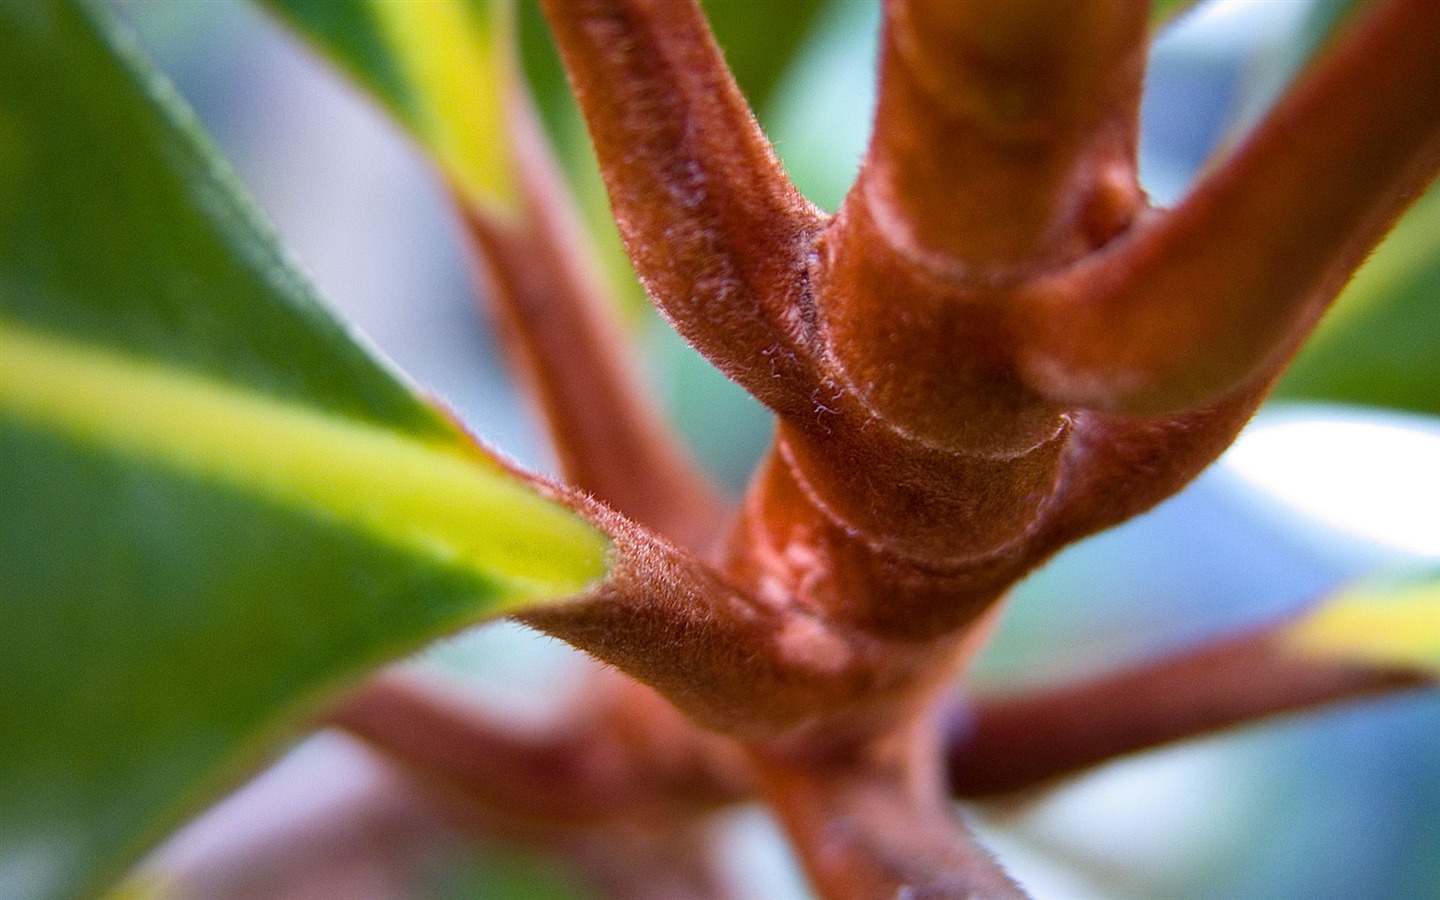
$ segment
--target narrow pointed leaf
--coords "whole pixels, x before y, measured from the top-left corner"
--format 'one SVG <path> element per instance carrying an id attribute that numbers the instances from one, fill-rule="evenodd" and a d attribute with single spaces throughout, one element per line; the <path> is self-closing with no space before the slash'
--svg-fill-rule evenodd
<path id="1" fill-rule="evenodd" d="M 1376 666 L 1412 668 L 1440 678 L 1440 566 L 1401 577 L 1364 581 L 1327 599 L 1290 626 L 1285 637 L 1296 653 L 1337 661 Z"/>
<path id="2" fill-rule="evenodd" d="M 441 413 L 419 399 L 336 324 L 278 251 L 173 96 L 101 13 L 56 0 L 0 4 L 0 894 L 18 900 L 92 893 L 152 842 L 284 737 L 311 702 L 374 665 L 467 622 L 582 590 L 604 571 L 608 544 L 599 533 L 482 452 Z"/>

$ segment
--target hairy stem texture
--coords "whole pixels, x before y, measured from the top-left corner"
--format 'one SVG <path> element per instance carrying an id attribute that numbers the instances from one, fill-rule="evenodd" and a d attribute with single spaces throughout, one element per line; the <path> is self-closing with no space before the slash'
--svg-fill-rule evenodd
<path id="1" fill-rule="evenodd" d="M 521 226 L 472 216 L 473 231 L 576 488 L 546 487 L 613 537 L 612 574 L 584 597 L 527 612 L 522 618 L 646 683 L 750 761 L 743 779 L 775 808 L 823 896 L 1008 897 L 1019 894 L 951 814 L 943 774 L 962 795 L 1021 788 L 1144 747 L 1273 713 L 1412 684 L 1411 674 L 1290 660 L 1264 634 L 1234 639 L 1143 668 L 1029 697 L 970 701 L 945 745 L 931 722 L 939 699 L 982 642 L 1007 589 L 1065 545 L 1138 514 L 1178 491 L 1229 445 L 1354 267 L 1440 167 L 1440 20 L 1424 0 L 1375 2 L 1175 210 L 1151 210 L 1136 182 L 1136 140 L 1149 4 L 1138 0 L 885 1 L 875 133 L 856 184 L 833 219 L 808 204 L 786 178 L 692 0 L 542 0 L 585 117 L 627 250 L 655 305 L 703 355 L 778 414 L 775 441 L 722 537 L 715 499 L 638 399 L 596 303 L 534 130 L 517 130 L 528 212 Z M 682 728 L 675 739 L 723 754 Z"/>

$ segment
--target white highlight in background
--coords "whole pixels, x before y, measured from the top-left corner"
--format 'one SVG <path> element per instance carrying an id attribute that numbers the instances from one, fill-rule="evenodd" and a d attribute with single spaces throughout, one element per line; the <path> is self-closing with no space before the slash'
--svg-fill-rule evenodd
<path id="1" fill-rule="evenodd" d="M 1420 556 L 1440 558 L 1440 427 L 1433 418 L 1332 407 L 1307 407 L 1262 416 L 1246 430 L 1224 458 L 1225 465 L 1254 488 L 1318 524 L 1353 537 Z"/>

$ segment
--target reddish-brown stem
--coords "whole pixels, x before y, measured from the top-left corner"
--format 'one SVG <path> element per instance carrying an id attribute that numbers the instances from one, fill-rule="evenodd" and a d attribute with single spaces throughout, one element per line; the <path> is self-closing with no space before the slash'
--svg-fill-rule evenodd
<path id="1" fill-rule="evenodd" d="M 982 635 L 984 617 L 1009 585 L 1069 541 L 1132 516 L 1174 492 L 1219 454 L 1260 400 L 1290 337 L 1265 324 L 1310 316 L 1311 293 L 1332 289 L 1434 165 L 1437 112 L 1406 126 L 1361 109 L 1349 76 L 1402 112 L 1437 99 L 1433 84 L 1401 103 L 1397 87 L 1422 76 L 1439 27 L 1396 30 L 1417 15 L 1416 0 L 1393 0 L 1280 105 L 1251 141 L 1175 213 L 1145 215 L 1133 165 L 1147 3 L 1131 2 L 968 4 L 929 0 L 889 0 L 877 134 L 859 182 L 830 224 L 786 182 L 691 0 L 544 0 L 587 119 L 629 254 L 659 307 L 704 354 L 781 415 L 775 446 L 751 487 L 719 569 L 611 511 L 553 488 L 615 540 L 615 564 L 605 582 L 577 600 L 530 609 L 522 618 L 650 684 L 701 724 L 743 741 L 821 892 L 834 897 L 902 892 L 1012 896 L 1015 890 L 955 826 L 939 783 L 934 741 L 914 727 Z M 1341 671 L 1292 660 L 1257 638 L 1210 650 L 1052 695 L 976 705 L 974 742 L 947 760 L 983 785 L 1046 777 L 1205 728 L 1400 684 L 1387 673 Z M 1090 402 L 1091 366 L 1130 367 L 1129 351 L 1165 361 L 1164 330 L 1174 308 L 1189 310 L 1174 371 L 1142 372 L 1137 402 Z M 1287 168 L 1314 151 L 1308 174 L 1346 172 L 1345 148 L 1373 133 L 1382 144 L 1359 157 L 1383 170 L 1310 200 Z M 1213 311 L 1240 367 L 1207 374 L 1202 319 Z M 1204 383 L 1180 403 L 1152 403 L 1151 380 L 1161 393 Z M 1235 666 L 1274 676 L 1246 694 Z M 1376 53 L 1396 51 L 1399 75 L 1377 72 Z M 1297 238 L 1319 237 L 1284 260 L 1278 251 Z M 1339 113 L 1318 104 L 1327 90 L 1339 97 Z M 1211 691 L 1234 700 L 1217 710 Z M 1269 254 L 1276 273 L 1256 271 Z"/>
<path id="2" fill-rule="evenodd" d="M 808 735 L 818 740 L 844 742 L 886 731 L 923 686 L 932 684 L 954 656 L 957 639 L 949 637 L 917 643 L 880 638 L 838 622 L 789 598 L 758 595 L 618 516 L 572 496 L 563 498 L 585 511 L 614 541 L 615 560 L 605 581 L 572 602 L 537 606 L 518 615 L 519 620 L 564 640 L 653 687 L 702 725 L 737 737 L 755 739 Z"/>
<path id="3" fill-rule="evenodd" d="M 332 713 L 331 720 L 365 739 L 430 784 L 442 787 L 455 818 L 497 833 L 585 845 L 576 835 L 591 826 L 630 822 L 682 822 L 747 798 L 757 786 L 738 745 L 697 730 L 652 693 L 630 681 L 609 681 L 591 694 L 610 699 L 589 708 L 559 734 L 532 734 L 490 719 L 470 702 L 415 677 L 392 674 L 371 681 Z M 1277 638 L 1283 625 L 1209 644 L 1115 673 L 1018 696 L 966 698 L 951 706 L 946 764 L 953 794 L 970 799 L 1030 788 L 1134 752 L 1289 713 L 1434 683 L 1414 671 L 1342 664 L 1297 655 Z M 800 777 L 783 753 L 760 751 L 766 779 L 791 783 Z M 819 756 L 820 768 L 846 768 L 858 744 L 828 744 L 838 757 Z M 798 798 L 793 787 L 783 788 L 797 816 L 818 800 Z M 901 778 L 911 760 L 893 760 L 884 769 Z M 760 747 L 808 745 L 784 739 L 759 743 Z M 907 753 L 924 744 L 901 745 Z"/>
<path id="4" fill-rule="evenodd" d="M 736 744 L 697 728 L 646 686 L 608 672 L 597 672 L 587 681 L 586 706 L 572 711 L 563 724 L 540 733 L 496 720 L 454 690 L 418 675 L 393 672 L 374 678 L 332 711 L 330 720 L 365 740 L 423 787 L 431 805 L 449 821 L 477 835 L 532 844 L 578 867 L 604 897 L 715 900 L 732 895 L 708 836 L 712 813 L 749 797 L 752 789 L 750 764 Z"/>
<path id="5" fill-rule="evenodd" d="M 730 74 L 694 0 L 545 0 L 545 10 L 590 130 L 618 224 L 634 267 L 659 309 L 702 354 L 764 402 L 779 410 L 808 408 L 813 380 L 803 347 L 801 309 L 808 305 L 803 274 L 812 239 L 824 217 L 791 186 Z"/>
<path id="6" fill-rule="evenodd" d="M 1221 641 L 1116 673 L 1027 695 L 963 700 L 952 710 L 948 767 L 952 791 L 959 797 L 981 797 L 1029 788 L 1130 753 L 1268 717 L 1434 682 L 1418 672 L 1335 662 L 1301 656 L 1283 644 L 1278 627 Z"/>
<path id="7" fill-rule="evenodd" d="M 563 472 L 570 484 L 594 494 L 632 518 L 686 546 L 702 548 L 716 539 L 725 506 L 670 430 L 638 378 L 616 316 L 616 305 L 606 297 L 593 262 L 595 255 L 585 237 L 524 89 L 512 86 L 509 107 L 511 153 L 520 184 L 521 210 L 516 218 L 472 206 L 461 205 L 488 288 L 486 292 L 513 367 L 519 371 L 542 412 Z"/>
<path id="8" fill-rule="evenodd" d="M 560 732 L 538 733 L 495 720 L 456 692 L 412 674 L 390 673 L 372 679 L 331 712 L 330 719 L 404 765 L 408 771 L 440 789 L 449 810 L 458 818 L 486 831 L 550 843 L 573 840 L 584 829 L 628 823 L 631 828 L 685 821 L 747 796 L 749 789 L 748 766 L 734 746 L 697 729 L 648 689 L 628 680 L 604 679 L 591 682 L 587 708 L 576 711 Z"/>
<path id="9" fill-rule="evenodd" d="M 1224 452 L 1269 393 L 1269 383 L 1245 389 L 1209 407 L 1170 417 L 1146 418 L 1083 412 L 1072 414 L 1072 432 L 1066 447 L 1060 491 L 1054 499 L 1038 539 L 1052 550 L 1130 519 L 1178 492 Z"/>
<path id="10" fill-rule="evenodd" d="M 863 440 L 877 435 L 805 434 L 785 422 L 777 431 L 776 448 L 762 464 L 742 506 L 727 563 L 727 572 L 764 602 L 779 607 L 792 607 L 856 633 L 894 641 L 893 656 L 936 652 L 926 642 L 954 643 L 956 629 L 977 620 L 1015 579 L 1038 560 L 1027 537 L 1054 486 L 1059 446 L 1030 460 L 997 461 L 912 452 L 915 448 Z"/>
<path id="11" fill-rule="evenodd" d="M 1140 201 L 1133 171 L 1149 3 L 1144 0 L 1094 0 L 969 3 L 950 0 L 886 0 L 874 137 L 847 207 L 862 204 L 877 223 L 879 233 L 900 255 L 954 277 L 972 281 L 1012 280 L 1016 274 L 1084 253 L 1124 228 Z"/>
<path id="12" fill-rule="evenodd" d="M 1429 0 L 1384 0 L 1363 8 L 1333 46 L 1298 81 L 1232 155 L 1211 171 L 1176 209 L 1154 217 L 1105 250 L 1067 272 L 1031 286 L 1017 309 L 1024 324 L 1023 363 L 1030 383 L 1055 401 L 1100 409 L 1150 413 L 1197 408 L 1244 385 L 1267 379 L 1291 356 L 1353 270 L 1440 168 L 1440 20 Z"/>
<path id="13" fill-rule="evenodd" d="M 1145 56 L 1145 2 L 959 3 L 942 0 L 890 0 L 885 17 L 875 134 L 859 178 L 821 241 L 813 278 L 826 370 L 880 422 L 922 444 L 995 458 L 1014 458 L 1051 441 L 1060 426 L 1059 409 L 1025 385 L 1015 367 L 1009 292 L 1026 278 L 1072 261 L 1122 232 L 1143 204 L 1134 165 L 1140 83 Z"/>
<path id="14" fill-rule="evenodd" d="M 935 745 L 924 736 L 909 734 L 914 725 L 892 734 L 878 747 L 871 747 L 857 755 L 797 757 L 761 750 L 755 756 L 763 793 L 786 830 L 816 890 L 828 900 L 866 900 L 883 897 L 912 897 L 939 900 L 1013 900 L 1026 896 L 967 832 L 946 798 L 934 760 L 922 758 Z"/>

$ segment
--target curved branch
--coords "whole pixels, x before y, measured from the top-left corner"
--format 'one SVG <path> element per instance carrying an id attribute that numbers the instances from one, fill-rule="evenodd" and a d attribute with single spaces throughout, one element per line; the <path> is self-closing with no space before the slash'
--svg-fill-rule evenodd
<path id="1" fill-rule="evenodd" d="M 965 278 L 1022 262 L 1028 268 L 1072 257 L 1106 241 L 1125 225 L 1141 203 L 1134 167 L 1149 4 L 1146 0 L 979 3 L 944 0 L 886 0 L 875 129 L 860 176 L 846 206 L 864 204 L 899 252 Z"/>
<path id="2" fill-rule="evenodd" d="M 1145 56 L 1146 2 L 954 2 L 950 0 L 889 0 L 885 7 L 876 127 L 859 178 L 820 244 L 816 275 L 817 323 L 829 367 L 875 419 L 926 445 L 986 456 L 1014 458 L 1047 443 L 1060 426 L 1058 409 L 1022 380 L 1015 364 L 1009 295 L 1017 283 L 1080 258 L 1125 229 L 1144 204 L 1134 171 L 1140 88 Z"/>
<path id="3" fill-rule="evenodd" d="M 825 219 L 789 182 L 726 67 L 694 0 L 545 0 L 544 7 L 591 134 L 628 254 L 656 305 L 678 331 L 714 364 L 764 402 L 779 410 L 808 407 L 811 378 L 804 352 L 805 264 L 813 236 Z"/>
<path id="4" fill-rule="evenodd" d="M 433 681 L 414 674 L 391 672 L 372 678 L 330 712 L 329 719 L 403 765 L 406 770 L 443 789 L 450 813 L 487 831 L 551 843 L 572 841 L 582 830 L 628 822 L 632 826 L 687 821 L 748 796 L 748 766 L 738 750 L 722 739 L 699 730 L 646 688 L 627 679 L 598 677 L 590 682 L 586 708 L 576 710 L 562 730 L 539 733 L 491 718 L 482 708 Z"/>
<path id="5" fill-rule="evenodd" d="M 807 610 L 758 600 L 686 554 L 612 525 L 606 529 L 616 539 L 617 561 L 607 578 L 588 593 L 570 602 L 536 606 L 516 616 L 520 621 L 575 646 L 652 687 L 703 726 L 734 737 L 759 739 L 800 732 L 882 732 L 896 713 L 898 703 L 949 656 L 953 642 L 937 641 L 916 647 L 885 643 L 844 629 Z"/>
<path id="6" fill-rule="evenodd" d="M 1131 417 L 1086 411 L 1072 414 L 1072 436 L 1065 449 L 1060 491 L 1049 511 L 1039 542 L 1052 550 L 1128 520 L 1174 495 L 1224 453 L 1268 394 L 1269 383 L 1247 389 L 1202 409 L 1168 417 Z"/>
<path id="7" fill-rule="evenodd" d="M 812 884 L 825 900 L 865 900 L 882 897 L 911 897 L 937 900 L 1022 900 L 1026 896 L 984 849 L 976 843 L 938 787 L 906 776 L 906 766 L 852 764 L 829 766 L 811 759 L 795 766 L 775 757 L 757 756 L 757 767 L 765 793 L 796 849 Z"/>
<path id="8" fill-rule="evenodd" d="M 390 672 L 369 681 L 332 712 L 332 720 L 371 745 L 413 777 L 444 817 L 479 835 L 531 843 L 569 861 L 593 881 L 603 896 L 631 898 L 721 898 L 733 896 L 712 843 L 710 814 L 750 795 L 749 764 L 736 745 L 697 729 L 651 691 L 628 679 L 598 669 L 589 680 L 586 704 L 556 733 L 534 734 L 492 719 L 474 704 L 419 676 Z"/>
<path id="9" fill-rule="evenodd" d="M 511 153 L 521 195 L 519 216 L 511 217 L 461 202 L 507 354 L 540 407 L 565 477 L 576 487 L 594 494 L 632 518 L 686 546 L 702 548 L 717 538 L 725 507 L 718 494 L 668 426 L 634 370 L 616 314 L 593 263 L 595 255 L 584 234 L 523 86 L 512 78 L 507 109 Z"/>
<path id="10" fill-rule="evenodd" d="M 1032 287 L 1020 306 L 1023 364 L 1030 383 L 1054 401 L 1105 410 L 1152 414 L 1200 407 L 1240 387 L 1272 377 L 1293 354 L 1354 269 L 1440 169 L 1440 18 L 1429 0 L 1388 0 L 1368 6 L 1325 54 L 1298 81 L 1231 157 L 1211 171 L 1176 209 L 1154 217 L 1090 261 Z"/>
<path id="11" fill-rule="evenodd" d="M 1416 672 L 1333 662 L 1301 656 L 1283 645 L 1285 623 L 1254 633 L 1235 637 L 1109 675 L 1022 696 L 959 700 L 953 712 L 947 764 L 953 794 L 970 799 L 1034 787 L 1121 756 L 1268 717 L 1396 690 L 1433 684 L 1432 680 Z"/>

